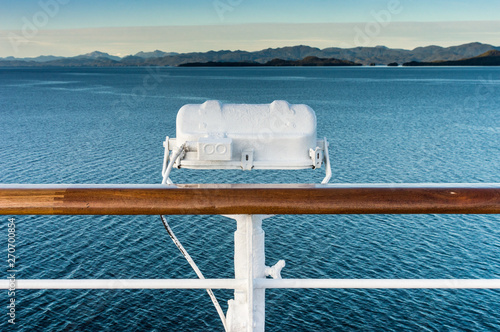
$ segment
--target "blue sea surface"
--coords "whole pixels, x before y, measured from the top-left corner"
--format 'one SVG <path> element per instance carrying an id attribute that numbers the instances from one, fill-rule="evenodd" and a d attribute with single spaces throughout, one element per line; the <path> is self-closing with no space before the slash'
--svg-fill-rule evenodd
<path id="1" fill-rule="evenodd" d="M 435 68 L 154 68 L 0 68 L 0 184 L 160 183 L 165 136 L 175 137 L 176 114 L 181 105 L 215 99 L 229 103 L 269 103 L 276 100 L 308 104 L 317 112 L 318 136 L 328 138 L 333 171 L 332 183 L 500 183 L 500 68 L 465 67 Z M 500 278 L 500 216 L 491 215 L 278 215 L 264 221 L 267 266 L 284 259 L 283 278 Z M 17 279 L 168 278 L 197 278 L 168 236 L 158 216 L 16 216 Z M 275 289 L 266 291 L 266 330 L 273 331 L 500 331 L 500 290 L 353 290 Z M 0 330 L 37 331 L 223 331 L 218 315 L 204 290 L 17 290 L 16 327 L 7 324 L 7 291 L 1 291 L 0 302 L 4 309 L 0 322 Z M 219 216 L 170 216 L 172 228 L 207 278 L 233 278 L 233 220 Z M 324 171 L 213 171 L 173 170 L 172 179 L 178 183 L 320 183 Z M 5 257 L 3 275 L 7 277 L 7 216 L 0 216 L 0 246 Z M 233 291 L 214 290 L 225 312 Z"/>

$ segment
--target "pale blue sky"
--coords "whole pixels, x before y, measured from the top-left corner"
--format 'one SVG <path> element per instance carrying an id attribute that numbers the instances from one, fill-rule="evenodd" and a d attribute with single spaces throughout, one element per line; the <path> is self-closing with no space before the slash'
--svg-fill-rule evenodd
<path id="1" fill-rule="evenodd" d="M 97 49 L 109 53 L 125 55 L 142 50 L 147 51 L 158 49 L 181 52 L 227 49 L 257 50 L 262 48 L 301 44 L 319 47 L 339 46 L 344 47 L 386 45 L 391 47 L 410 48 L 432 44 L 446 46 L 475 41 L 499 45 L 500 0 L 477 0 L 473 1 L 451 0 L 438 1 L 422 0 L 360 0 L 356 1 L 316 0 L 301 1 L 297 0 L 176 0 L 36 0 L 10 1 L 0 0 L 0 56 L 35 56 L 41 54 L 74 55 Z"/>

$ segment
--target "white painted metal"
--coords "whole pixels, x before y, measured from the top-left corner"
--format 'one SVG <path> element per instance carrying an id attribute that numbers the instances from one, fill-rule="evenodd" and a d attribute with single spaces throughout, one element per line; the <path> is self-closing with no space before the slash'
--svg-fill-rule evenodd
<path id="1" fill-rule="evenodd" d="M 308 105 L 291 105 L 285 101 L 275 101 L 270 104 L 222 104 L 218 101 L 208 101 L 202 104 L 191 104 L 183 106 L 177 114 L 176 126 L 177 138 L 173 139 L 166 138 L 164 143 L 165 151 L 162 170 L 163 184 L 173 184 L 169 177 L 172 167 L 200 169 L 287 169 L 320 168 L 328 155 L 328 144 L 326 139 L 317 141 L 316 136 L 316 117 L 314 112 Z M 235 298 L 229 302 L 226 324 L 217 301 L 210 290 L 208 290 L 223 322 L 225 329 L 233 332 L 240 331 L 264 331 L 265 311 L 265 289 L 254 288 L 254 279 L 266 278 L 266 273 L 274 278 L 281 278 L 281 270 L 286 264 L 282 260 L 272 267 L 265 267 L 264 236 L 262 229 L 262 220 L 268 216 L 252 215 L 239 215 L 230 217 L 237 221 L 237 230 L 235 234 L 235 278 L 246 280 L 247 286 L 245 290 L 235 290 Z M 162 217 L 165 227 L 180 250 L 197 272 L 197 267 L 171 231 L 164 217 Z M 331 176 L 330 162 L 326 161 L 326 175 L 322 183 L 327 183 Z"/>
<path id="2" fill-rule="evenodd" d="M 181 144 L 180 146 L 176 147 L 176 150 L 172 152 L 172 156 L 170 157 L 169 158 L 168 144 L 165 149 L 165 154 L 162 172 L 163 179 L 162 180 L 162 184 L 169 184 L 169 185 L 173 184 L 169 177 L 171 171 L 175 162 L 176 162 L 183 152 L 185 148 L 185 144 Z M 168 141 L 168 136 L 167 139 Z M 169 161 L 170 158 L 170 163 Z"/>
<path id="3" fill-rule="evenodd" d="M 226 216 L 237 220 L 237 229 L 234 235 L 235 250 L 234 259 L 235 276 L 236 280 L 245 280 L 246 287 L 243 289 L 235 290 L 234 299 L 228 301 L 229 306 L 226 318 L 227 324 L 230 332 L 241 332 L 264 331 L 265 323 L 265 289 L 261 288 L 257 289 L 254 285 L 256 279 L 264 278 L 266 277 L 264 232 L 262 228 L 262 220 L 268 217 L 267 215 L 236 215 L 232 216 Z"/>
<path id="4" fill-rule="evenodd" d="M 332 289 L 500 289 L 500 279 L 283 279 L 279 280 L 256 278 L 253 283 L 255 288 L 272 289 L 280 288 L 285 289 L 299 288 Z M 16 279 L 16 289 L 204 289 L 208 288 L 217 289 L 228 289 L 245 290 L 248 284 L 246 280 L 232 279 Z M 0 289 L 9 289 L 10 280 L 0 280 Z"/>
<path id="5" fill-rule="evenodd" d="M 280 280 L 266 279 L 259 279 L 254 281 L 254 287 L 261 288 L 308 288 L 331 289 L 500 289 L 500 279 L 284 279 Z"/>
<path id="6" fill-rule="evenodd" d="M 205 289 L 209 288 L 218 289 L 244 289 L 246 285 L 244 280 L 228 279 L 16 279 L 16 289 Z M 0 280 L 0 289 L 9 289 L 10 280 Z"/>
<path id="7" fill-rule="evenodd" d="M 330 180 L 332 175 L 331 166 L 329 155 L 329 144 L 327 141 L 326 136 L 324 139 L 323 151 L 324 150 L 325 169 L 326 175 L 325 173 L 325 177 L 322 181 L 321 184 L 327 184 Z"/>
<path id="8" fill-rule="evenodd" d="M 309 106 L 300 104 L 291 105 L 285 101 L 275 101 L 270 104 L 224 104 L 213 100 L 200 104 L 191 104 L 185 105 L 179 110 L 176 123 L 177 127 L 177 137 L 173 139 L 167 139 L 164 144 L 165 148 L 172 151 L 181 145 L 185 144 L 185 152 L 181 158 L 175 162 L 174 167 L 178 167 L 202 169 L 289 169 L 320 168 L 324 160 L 323 155 L 324 144 L 323 140 L 317 141 L 316 134 L 316 117 L 314 112 Z M 315 158 L 319 154 L 322 158 Z"/>
<path id="9" fill-rule="evenodd" d="M 266 266 L 265 272 L 266 276 L 270 276 L 274 279 L 282 279 L 281 275 L 281 271 L 285 266 L 286 265 L 284 260 L 279 260 L 276 264 L 271 267 Z"/>

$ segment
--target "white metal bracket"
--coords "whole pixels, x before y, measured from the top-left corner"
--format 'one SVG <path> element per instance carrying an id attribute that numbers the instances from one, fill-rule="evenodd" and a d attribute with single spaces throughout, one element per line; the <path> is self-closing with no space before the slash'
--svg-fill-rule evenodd
<path id="1" fill-rule="evenodd" d="M 309 150 L 309 154 L 313 163 L 313 169 L 320 168 L 321 168 L 322 163 L 324 158 L 323 155 L 323 148 L 319 147 L 314 148 L 316 149 L 311 149 Z"/>
<path id="2" fill-rule="evenodd" d="M 270 276 L 274 279 L 282 279 L 281 276 L 281 271 L 285 266 L 286 264 L 284 260 L 279 260 L 276 264 L 271 267 L 267 266 L 266 265 L 265 272 L 266 276 Z"/>
<path id="3" fill-rule="evenodd" d="M 327 141 L 326 136 L 324 139 L 324 145 L 323 150 L 324 150 L 325 170 L 325 177 L 322 181 L 321 184 L 327 184 L 331 178 L 332 175 L 331 166 L 329 155 L 329 149 L 328 151 L 329 144 Z"/>
<path id="4" fill-rule="evenodd" d="M 253 167 L 253 150 L 244 150 L 246 151 L 242 151 L 241 160 L 241 166 L 243 170 L 251 170 Z"/>

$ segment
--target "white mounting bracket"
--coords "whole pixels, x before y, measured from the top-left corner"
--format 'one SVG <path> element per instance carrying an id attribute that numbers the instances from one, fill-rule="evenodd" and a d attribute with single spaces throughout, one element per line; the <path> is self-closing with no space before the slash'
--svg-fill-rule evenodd
<path id="1" fill-rule="evenodd" d="M 331 178 L 332 174 L 328 147 L 329 149 L 329 144 L 326 138 L 327 137 L 324 137 L 323 142 L 323 151 L 325 163 L 325 177 L 322 181 L 321 184 L 327 184 Z"/>
<path id="2" fill-rule="evenodd" d="M 282 279 L 281 276 L 281 271 L 285 266 L 286 264 L 284 260 L 279 260 L 276 264 L 271 267 L 267 266 L 266 267 L 265 272 L 266 276 L 270 276 L 274 279 Z"/>
<path id="3" fill-rule="evenodd" d="M 243 151 L 241 157 L 241 166 L 243 170 L 251 170 L 253 167 L 253 150 L 245 150 L 247 151 Z"/>

